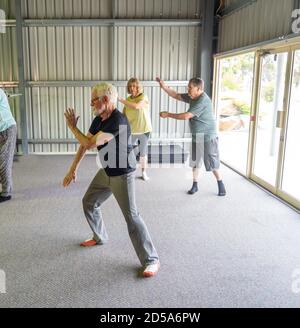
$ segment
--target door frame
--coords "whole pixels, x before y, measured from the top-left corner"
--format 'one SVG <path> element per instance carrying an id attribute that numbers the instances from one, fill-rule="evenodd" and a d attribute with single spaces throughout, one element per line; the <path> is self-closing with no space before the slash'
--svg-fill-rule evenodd
<path id="1" fill-rule="evenodd" d="M 293 78 L 294 67 L 295 57 L 295 53 L 296 51 L 300 51 L 300 44 L 289 47 L 291 61 L 287 63 L 290 65 L 289 87 L 288 94 L 286 101 L 287 105 L 287 111 L 285 116 L 284 117 L 284 121 L 285 131 L 282 131 L 283 135 L 282 138 L 284 139 L 283 142 L 283 147 L 282 152 L 280 160 L 281 160 L 280 166 L 281 165 L 279 174 L 278 179 L 278 188 L 276 192 L 276 193 L 279 197 L 283 199 L 297 208 L 300 209 L 300 200 L 292 196 L 286 192 L 285 192 L 281 189 L 282 187 L 284 168 L 285 154 L 287 137 L 288 127 L 288 122 L 290 109 L 291 93 Z"/>
<path id="2" fill-rule="evenodd" d="M 289 102 L 289 94 L 292 64 L 291 61 L 292 52 L 290 51 L 290 47 L 282 47 L 278 48 L 259 50 L 256 53 L 258 69 L 256 73 L 254 84 L 255 93 L 253 113 L 253 126 L 252 124 L 251 155 L 252 155 L 249 159 L 249 178 L 275 194 L 278 194 L 278 190 L 281 185 L 282 177 L 281 178 L 282 173 L 283 159 L 282 157 L 284 153 L 285 147 L 286 122 L 288 108 Z M 262 178 L 257 176 L 254 172 L 254 166 L 256 150 L 257 132 L 258 120 L 258 116 L 260 97 L 261 84 L 262 66 L 262 55 L 267 51 L 270 55 L 274 54 L 287 53 L 288 56 L 286 69 L 284 91 L 283 107 L 282 107 L 284 118 L 282 121 L 282 124 L 280 134 L 280 140 L 277 161 L 276 180 L 274 186 L 269 183 Z"/>

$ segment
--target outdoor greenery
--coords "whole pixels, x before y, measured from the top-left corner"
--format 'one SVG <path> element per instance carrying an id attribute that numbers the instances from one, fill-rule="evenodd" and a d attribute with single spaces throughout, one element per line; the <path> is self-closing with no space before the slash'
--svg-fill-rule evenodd
<path id="1" fill-rule="evenodd" d="M 233 105 L 245 114 L 250 114 L 250 99 L 245 99 L 244 94 L 251 94 L 253 78 L 254 63 L 255 53 L 249 53 L 248 54 L 240 55 L 228 58 L 222 60 L 221 67 L 221 100 L 232 99 L 232 105 Z M 261 91 L 262 100 L 267 103 L 273 103 L 275 94 L 274 81 L 278 73 L 273 62 L 281 59 L 277 55 L 269 54 L 263 58 L 263 85 L 264 85 Z M 294 84 L 295 83 L 297 87 L 300 83 L 300 64 L 295 68 L 296 72 Z M 298 51 L 296 57 L 300 55 Z"/>
<path id="2" fill-rule="evenodd" d="M 222 92 L 230 91 L 241 91 L 245 88 L 245 84 L 250 85 L 253 75 L 254 61 L 254 53 L 250 53 L 248 54 L 236 56 L 226 59 L 222 60 Z"/>
<path id="3" fill-rule="evenodd" d="M 253 80 L 254 60 L 254 53 L 247 54 L 236 56 L 222 60 L 221 65 L 221 101 L 231 100 L 231 106 L 241 112 L 241 114 L 250 115 L 251 103 L 251 92 Z"/>
<path id="4" fill-rule="evenodd" d="M 250 115 L 251 108 L 250 104 L 240 100 L 234 99 L 233 101 L 233 105 L 237 107 L 244 115 Z"/>

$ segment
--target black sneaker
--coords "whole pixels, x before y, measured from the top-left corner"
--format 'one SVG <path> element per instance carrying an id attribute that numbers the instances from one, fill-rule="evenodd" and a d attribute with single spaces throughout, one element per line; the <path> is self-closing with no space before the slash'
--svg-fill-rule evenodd
<path id="1" fill-rule="evenodd" d="M 224 183 L 222 181 L 218 181 L 218 187 L 219 191 L 218 192 L 218 196 L 224 196 L 226 195 L 226 191 Z"/>
<path id="2" fill-rule="evenodd" d="M 191 195 L 197 192 L 198 190 L 197 184 L 194 183 L 192 187 L 187 193 Z"/>
<path id="3" fill-rule="evenodd" d="M 4 202 L 10 200 L 11 198 L 11 196 L 1 196 L 0 194 L 0 202 Z"/>

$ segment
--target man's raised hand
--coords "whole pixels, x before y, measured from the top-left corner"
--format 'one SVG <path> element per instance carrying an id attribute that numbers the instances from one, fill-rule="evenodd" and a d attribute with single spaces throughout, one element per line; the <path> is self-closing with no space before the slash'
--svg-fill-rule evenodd
<path id="1" fill-rule="evenodd" d="M 69 108 L 65 110 L 64 114 L 68 127 L 71 129 L 75 128 L 79 119 L 80 116 L 76 116 L 75 110 L 73 108 Z"/>

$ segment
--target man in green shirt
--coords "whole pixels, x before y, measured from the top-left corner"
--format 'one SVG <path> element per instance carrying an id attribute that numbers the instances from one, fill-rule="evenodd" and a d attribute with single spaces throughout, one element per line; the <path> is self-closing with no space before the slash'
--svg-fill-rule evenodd
<path id="1" fill-rule="evenodd" d="M 203 161 L 205 165 L 206 171 L 212 171 L 218 183 L 218 196 L 225 196 L 226 192 L 224 184 L 219 170 L 220 164 L 218 144 L 218 139 L 215 119 L 213 115 L 211 99 L 208 96 L 204 91 L 204 83 L 202 79 L 198 78 L 193 78 L 189 81 L 188 88 L 188 93 L 180 94 L 168 87 L 166 85 L 160 78 L 156 78 L 156 79 L 160 86 L 168 95 L 177 100 L 189 103 L 189 110 L 186 112 L 177 114 L 164 111 L 160 113 L 160 117 L 165 118 L 171 118 L 179 120 L 189 120 L 189 123 L 192 135 L 192 143 L 190 161 L 190 165 L 193 169 L 193 183 L 192 187 L 188 192 L 188 194 L 193 194 L 198 191 L 198 185 L 199 169 Z"/>

